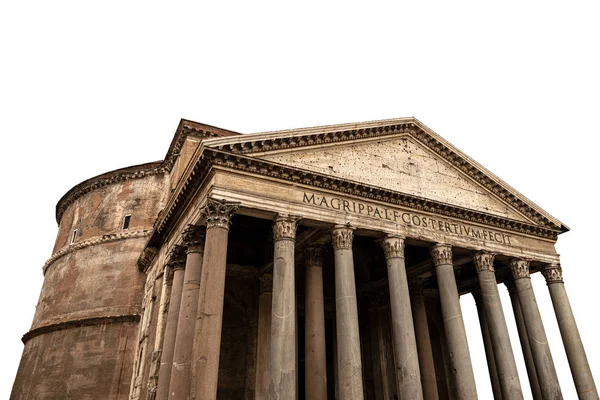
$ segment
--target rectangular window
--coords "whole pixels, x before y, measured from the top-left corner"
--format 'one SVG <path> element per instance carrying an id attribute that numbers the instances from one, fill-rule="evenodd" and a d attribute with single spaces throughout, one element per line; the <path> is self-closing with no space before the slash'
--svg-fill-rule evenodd
<path id="1" fill-rule="evenodd" d="M 76 241 L 77 235 L 78 230 L 76 229 L 74 229 L 72 235 L 70 244 L 74 243 Z"/>
<path id="2" fill-rule="evenodd" d="M 129 229 L 130 222 L 131 216 L 132 215 L 127 215 L 124 217 L 122 229 L 125 230 Z"/>

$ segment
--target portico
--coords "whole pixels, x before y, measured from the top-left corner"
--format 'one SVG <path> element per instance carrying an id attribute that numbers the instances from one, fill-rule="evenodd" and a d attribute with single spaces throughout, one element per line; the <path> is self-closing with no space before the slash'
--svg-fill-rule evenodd
<path id="1" fill-rule="evenodd" d="M 233 397 L 233 387 L 245 387 L 244 398 L 267 399 L 448 399 L 474 399 L 478 397 L 459 296 L 477 291 L 481 310 L 480 318 L 497 399 L 523 399 L 523 395 L 513 350 L 497 284 L 515 285 L 518 299 L 514 310 L 520 331 L 526 329 L 531 369 L 541 389 L 537 395 L 544 399 L 562 398 L 548 345 L 543 328 L 528 275 L 542 271 L 548 282 L 558 319 L 569 321 L 561 331 L 580 398 L 598 398 L 564 288 L 560 260 L 554 246 L 558 234 L 567 228 L 432 132 L 415 122 L 385 122 L 376 127 L 324 127 L 319 131 L 298 131 L 204 140 L 172 197 L 156 226 L 153 238 L 164 249 L 187 246 L 186 274 L 190 267 L 200 270 L 194 323 L 178 321 L 177 338 L 183 325 L 195 329 L 186 343 L 190 351 L 189 388 L 181 395 L 170 389 L 170 399 Z M 189 227 L 207 226 L 202 245 L 201 268 L 189 247 Z M 437 315 L 430 313 L 426 303 L 438 309 Z M 172 364 L 173 377 L 180 366 Z"/>

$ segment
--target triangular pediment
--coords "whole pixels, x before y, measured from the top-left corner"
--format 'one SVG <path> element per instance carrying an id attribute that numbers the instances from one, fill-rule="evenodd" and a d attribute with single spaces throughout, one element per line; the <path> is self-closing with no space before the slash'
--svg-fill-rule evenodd
<path id="1" fill-rule="evenodd" d="M 271 154 L 262 154 L 260 158 L 282 164 L 390 190 L 451 205 L 529 223 L 533 222 L 514 209 L 419 142 L 406 133 L 398 137 L 337 144 L 324 147 L 282 152 Z"/>
<path id="2" fill-rule="evenodd" d="M 443 207 L 448 206 L 461 210 L 468 210 L 495 218 L 501 218 L 563 232 L 569 230 L 566 226 L 414 118 L 398 119 L 326 126 L 242 135 L 230 138 L 207 139 L 202 147 L 238 154 L 291 168 L 337 179 L 408 196 L 419 201 L 430 201 Z"/>

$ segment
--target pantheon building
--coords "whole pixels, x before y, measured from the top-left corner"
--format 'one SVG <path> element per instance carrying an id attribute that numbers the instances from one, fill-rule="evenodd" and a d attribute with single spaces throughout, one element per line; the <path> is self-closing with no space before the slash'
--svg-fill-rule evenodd
<path id="1" fill-rule="evenodd" d="M 60 199 L 55 210 L 59 229 L 53 253 L 43 267 L 44 282 L 30 331 L 23 335 L 24 350 L 12 392 L 11 399 L 202 399 L 360 400 L 365 399 L 478 399 L 459 296 L 475 297 L 494 399 L 523 399 L 523 381 L 528 379 L 534 399 L 563 399 L 529 275 L 540 272 L 546 280 L 579 399 L 599 399 L 567 295 L 555 243 L 567 227 L 413 117 L 260 133 L 243 134 L 182 119 L 164 160 L 107 172 L 76 185 Z M 514 313 L 521 346 L 509 341 L 506 313 Z M 503 289 L 509 292 L 513 307 L 504 310 L 498 296 Z M 523 357 L 528 375 L 518 376 L 515 360 Z"/>

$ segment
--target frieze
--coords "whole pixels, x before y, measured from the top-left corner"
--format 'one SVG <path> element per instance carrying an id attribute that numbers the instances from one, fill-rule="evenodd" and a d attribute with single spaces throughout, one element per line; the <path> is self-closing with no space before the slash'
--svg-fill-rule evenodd
<path id="1" fill-rule="evenodd" d="M 452 247 L 447 244 L 436 244 L 430 248 L 430 253 L 433 259 L 434 265 L 437 267 L 443 265 L 453 265 L 452 251 Z"/>
<path id="2" fill-rule="evenodd" d="M 129 231 L 103 235 L 90 238 L 80 242 L 76 242 L 64 247 L 52 255 L 45 263 L 42 269 L 44 274 L 53 262 L 62 257 L 74 251 L 98 244 L 121 240 L 123 239 L 136 238 L 148 236 L 151 234 L 151 230 L 140 230 L 138 231 Z"/>
<path id="3" fill-rule="evenodd" d="M 403 224 L 406 226 L 418 227 L 451 235 L 465 237 L 482 240 L 488 242 L 494 242 L 512 246 L 510 235 L 493 231 L 489 229 L 476 228 L 465 224 L 445 221 L 418 213 L 401 211 L 382 206 L 377 206 L 354 200 L 346 199 L 341 197 L 320 195 L 304 191 L 302 202 L 306 204 L 314 205 L 320 207 L 369 217 Z"/>
<path id="4" fill-rule="evenodd" d="M 292 216 L 278 215 L 274 221 L 273 226 L 273 240 L 275 241 L 287 239 L 288 240 L 295 240 L 297 227 L 300 220 L 299 217 Z"/>
<path id="5" fill-rule="evenodd" d="M 530 260 L 514 259 L 509 262 L 512 275 L 515 280 L 525 278 L 530 278 L 529 267 Z"/>
<path id="6" fill-rule="evenodd" d="M 482 251 L 474 254 L 473 261 L 477 272 L 489 271 L 494 272 L 494 267 L 493 263 L 495 254 L 487 252 Z"/>
<path id="7" fill-rule="evenodd" d="M 215 227 L 219 227 L 229 229 L 233 215 L 239 207 L 239 203 L 229 202 L 224 199 L 218 200 L 212 198 L 208 198 L 207 203 L 201 214 L 205 218 L 207 230 Z"/>
<path id="8" fill-rule="evenodd" d="M 404 238 L 399 236 L 389 236 L 379 241 L 379 242 L 383 248 L 386 260 L 392 258 L 404 258 Z"/>
<path id="9" fill-rule="evenodd" d="M 560 264 L 551 264 L 542 269 L 541 272 L 545 279 L 548 285 L 555 283 L 564 283 L 562 273 L 562 269 Z"/>

